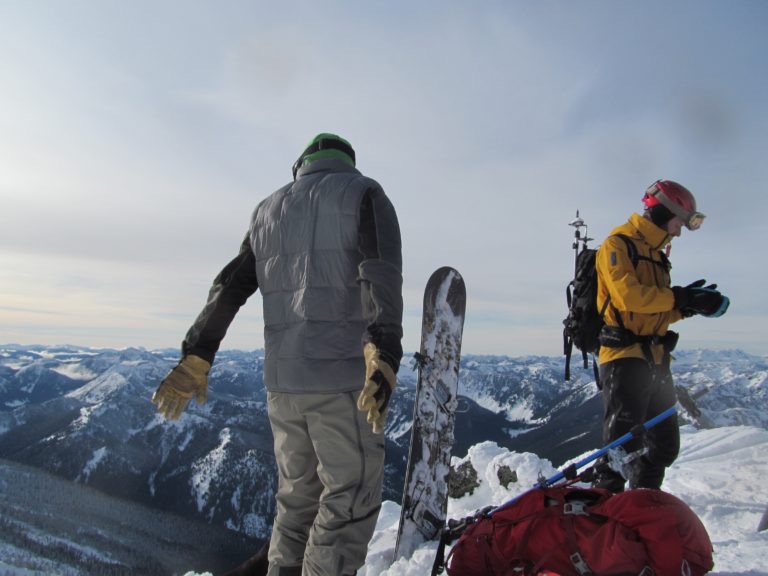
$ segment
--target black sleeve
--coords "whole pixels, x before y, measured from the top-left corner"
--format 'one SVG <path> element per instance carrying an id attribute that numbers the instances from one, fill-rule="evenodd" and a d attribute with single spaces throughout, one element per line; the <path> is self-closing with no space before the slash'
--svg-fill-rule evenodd
<path id="1" fill-rule="evenodd" d="M 254 256 L 250 244 L 250 238 L 247 234 L 237 256 L 225 266 L 215 279 L 208 295 L 207 303 L 187 333 L 182 344 L 182 355 L 194 354 L 212 363 L 220 344 L 239 309 L 258 288 Z"/>
<path id="2" fill-rule="evenodd" d="M 402 251 L 399 224 L 394 207 L 380 188 L 372 188 L 365 195 L 360 206 L 359 244 L 363 259 L 359 268 L 363 313 L 368 325 L 363 337 L 363 343 L 373 342 L 393 368 L 397 370 L 403 354 L 401 341 L 403 333 L 402 326 L 403 305 L 402 294 Z"/>

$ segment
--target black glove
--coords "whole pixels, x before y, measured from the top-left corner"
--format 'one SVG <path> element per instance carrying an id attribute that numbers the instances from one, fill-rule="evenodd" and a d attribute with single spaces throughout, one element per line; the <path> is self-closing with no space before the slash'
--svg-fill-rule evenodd
<path id="1" fill-rule="evenodd" d="M 675 306 L 681 313 L 684 318 L 688 318 L 694 316 L 699 312 L 687 306 L 678 306 L 678 301 L 681 304 L 687 304 L 686 295 L 683 293 L 675 292 Z M 683 291 L 687 289 L 704 287 L 706 283 L 706 279 L 700 279 L 694 282 L 693 282 L 682 288 L 678 287 L 672 287 L 673 291 L 677 289 Z M 705 287 L 715 290 L 718 285 L 713 283 Z"/>
<path id="2" fill-rule="evenodd" d="M 707 282 L 702 279 L 683 287 L 678 286 L 672 287 L 675 299 L 675 308 L 679 310 L 684 317 L 689 317 L 695 314 L 700 314 L 707 317 L 719 317 L 725 313 L 730 303 L 729 299 L 721 294 L 716 288 L 717 284 L 711 284 L 705 287 L 703 285 Z"/>
<path id="3" fill-rule="evenodd" d="M 713 283 L 705 287 L 706 281 L 705 279 L 700 279 L 696 281 L 689 284 L 684 288 L 699 288 L 703 287 L 714 290 L 717 289 L 717 284 Z"/>

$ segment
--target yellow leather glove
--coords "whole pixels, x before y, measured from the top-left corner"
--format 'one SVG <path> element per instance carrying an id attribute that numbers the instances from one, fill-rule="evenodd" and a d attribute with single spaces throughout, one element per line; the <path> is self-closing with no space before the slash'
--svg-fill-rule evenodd
<path id="1" fill-rule="evenodd" d="M 176 367 L 172 369 L 159 385 L 152 398 L 152 402 L 157 405 L 157 409 L 166 419 L 177 420 L 186 407 L 190 399 L 194 396 L 199 404 L 203 404 L 207 397 L 208 375 L 211 366 L 209 362 L 195 355 L 188 355 L 183 358 Z"/>
<path id="2" fill-rule="evenodd" d="M 364 348 L 364 355 L 366 367 L 366 373 L 364 386 L 357 400 L 358 409 L 367 413 L 367 420 L 372 426 L 374 433 L 383 433 L 389 399 L 396 385 L 396 378 L 394 370 L 386 361 L 381 358 L 378 348 L 372 343 L 367 343 Z"/>

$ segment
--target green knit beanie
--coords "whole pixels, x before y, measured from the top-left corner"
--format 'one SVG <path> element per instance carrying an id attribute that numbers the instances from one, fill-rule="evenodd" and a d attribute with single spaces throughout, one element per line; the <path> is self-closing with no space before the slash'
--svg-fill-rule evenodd
<path id="1" fill-rule="evenodd" d="M 302 166 L 307 165 L 317 160 L 335 158 L 339 159 L 355 167 L 355 153 L 350 143 L 346 140 L 335 134 L 329 133 L 320 133 L 309 142 L 294 166 L 294 174 Z"/>

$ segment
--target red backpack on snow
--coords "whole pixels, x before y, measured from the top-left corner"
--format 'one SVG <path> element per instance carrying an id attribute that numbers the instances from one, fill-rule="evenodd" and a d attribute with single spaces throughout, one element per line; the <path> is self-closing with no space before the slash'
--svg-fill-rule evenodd
<path id="1" fill-rule="evenodd" d="M 682 500 L 660 490 L 636 489 L 614 495 L 609 491 L 596 488 L 584 489 L 560 486 L 532 490 L 494 512 L 473 522 L 466 528 L 448 556 L 447 572 L 451 576 L 533 576 L 551 571 L 561 576 L 653 576 L 702 576 L 713 567 L 711 542 L 705 528 L 697 516 Z"/>

